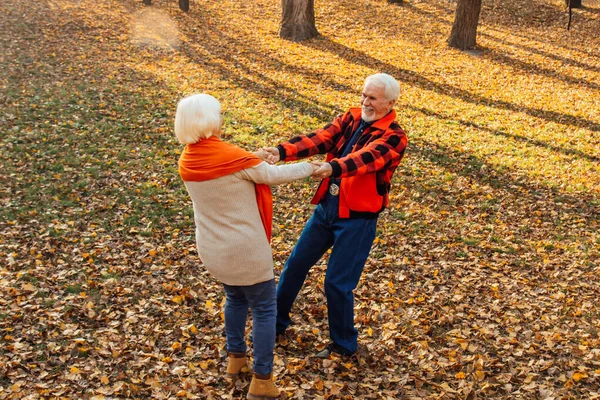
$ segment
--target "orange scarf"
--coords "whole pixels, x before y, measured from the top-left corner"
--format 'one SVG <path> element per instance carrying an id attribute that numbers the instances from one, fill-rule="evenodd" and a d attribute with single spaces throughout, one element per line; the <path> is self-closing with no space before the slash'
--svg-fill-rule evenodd
<path id="1" fill-rule="evenodd" d="M 179 173 L 183 181 L 199 182 L 219 178 L 260 164 L 262 160 L 253 154 L 234 145 L 222 141 L 214 135 L 207 139 L 203 139 L 196 143 L 187 145 L 181 155 L 179 161 Z M 272 231 L 272 194 L 269 186 L 265 184 L 255 184 L 257 203 L 260 215 L 267 237 L 270 243 Z"/>

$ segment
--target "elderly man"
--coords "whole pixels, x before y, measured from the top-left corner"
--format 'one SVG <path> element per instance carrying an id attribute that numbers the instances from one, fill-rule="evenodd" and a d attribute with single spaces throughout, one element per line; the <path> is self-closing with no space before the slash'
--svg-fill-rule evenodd
<path id="1" fill-rule="evenodd" d="M 391 75 L 380 73 L 366 78 L 361 100 L 361 108 L 353 108 L 323 128 L 309 134 L 297 136 L 277 146 L 265 149 L 271 154 L 273 161 L 291 161 L 319 154 L 326 154 L 326 161 L 312 175 L 323 179 L 311 203 L 317 205 L 284 267 L 277 286 L 277 334 L 283 334 L 290 323 L 290 311 L 310 268 L 332 247 L 325 278 L 325 287 L 331 343 L 315 356 L 326 359 L 333 352 L 345 355 L 356 353 L 358 333 L 354 326 L 354 302 L 353 291 L 358 283 L 375 237 L 378 214 L 388 205 L 391 177 L 402 159 L 407 143 L 407 138 L 401 127 L 395 122 L 396 114 L 393 108 L 399 96 L 400 86 Z"/>

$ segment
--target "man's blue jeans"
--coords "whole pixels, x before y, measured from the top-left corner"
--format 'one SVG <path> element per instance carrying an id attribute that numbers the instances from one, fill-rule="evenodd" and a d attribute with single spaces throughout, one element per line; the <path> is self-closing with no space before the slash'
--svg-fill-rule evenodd
<path id="1" fill-rule="evenodd" d="M 276 314 L 275 279 L 249 286 L 231 286 L 223 284 L 226 293 L 225 314 L 226 347 L 228 352 L 245 353 L 247 349 L 245 338 L 245 331 L 248 308 L 252 310 L 253 338 L 253 372 L 262 375 L 271 374 L 273 367 L 273 353 L 275 341 L 275 322 Z"/>
<path id="2" fill-rule="evenodd" d="M 329 248 L 333 247 L 329 259 L 324 283 L 327 301 L 329 327 L 331 340 L 349 355 L 357 350 L 357 331 L 354 326 L 354 303 L 353 290 L 356 288 L 375 237 L 377 218 L 339 219 L 338 214 L 338 197 L 327 194 L 314 211 L 284 267 L 277 286 L 277 333 L 283 333 L 290 323 L 290 311 L 310 269 L 323 255 Z"/>

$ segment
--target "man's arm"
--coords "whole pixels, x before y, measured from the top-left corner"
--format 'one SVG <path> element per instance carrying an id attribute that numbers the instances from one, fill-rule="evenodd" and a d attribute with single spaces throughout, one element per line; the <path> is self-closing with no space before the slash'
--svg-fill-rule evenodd
<path id="1" fill-rule="evenodd" d="M 359 150 L 351 153 L 342 158 L 337 158 L 332 160 L 327 164 L 331 165 L 331 172 L 330 176 L 337 178 L 372 173 L 384 169 L 391 165 L 398 165 L 404 154 L 404 151 L 407 145 L 407 138 L 404 132 L 399 128 L 390 131 Z M 325 172 L 317 170 L 313 175 Z"/>
<path id="2" fill-rule="evenodd" d="M 282 143 L 276 147 L 270 147 L 263 149 L 280 161 L 291 161 L 313 156 L 317 154 L 323 154 L 328 152 L 332 149 L 342 133 L 342 125 L 349 117 L 349 112 L 341 116 L 336 117 L 333 122 L 320 129 L 308 134 L 296 136 L 288 141 Z"/>

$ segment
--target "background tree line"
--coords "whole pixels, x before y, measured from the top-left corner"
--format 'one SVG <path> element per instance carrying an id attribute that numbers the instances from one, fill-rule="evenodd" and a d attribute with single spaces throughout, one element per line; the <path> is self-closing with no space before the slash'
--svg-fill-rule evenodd
<path id="1" fill-rule="evenodd" d="M 314 0 L 282 0 L 282 15 L 280 29 L 280 37 L 298 42 L 320 36 L 315 24 L 314 7 Z M 457 0 L 454 22 L 448 40 L 448 46 L 463 50 L 474 49 L 476 45 L 477 28 L 483 0 Z M 569 9 L 569 29 L 571 21 L 571 8 L 581 8 L 581 0 L 565 0 L 566 5 Z M 180 9 L 184 11 L 189 11 L 189 0 L 178 0 Z M 404 0 L 386 0 L 391 4 L 402 4 Z M 145 5 L 151 5 L 152 0 L 142 0 Z"/>

